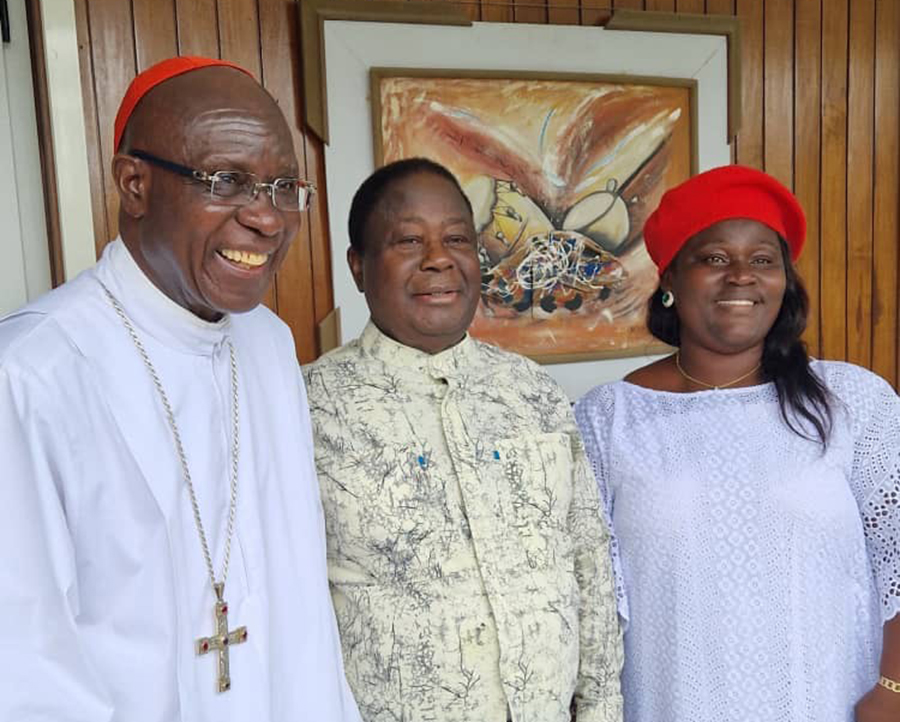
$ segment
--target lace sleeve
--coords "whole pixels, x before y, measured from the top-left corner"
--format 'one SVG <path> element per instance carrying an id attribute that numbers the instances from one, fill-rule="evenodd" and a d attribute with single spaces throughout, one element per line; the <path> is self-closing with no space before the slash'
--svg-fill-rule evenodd
<path id="1" fill-rule="evenodd" d="M 600 387 L 581 398 L 575 405 L 575 415 L 594 477 L 597 482 L 602 510 L 610 537 L 609 546 L 613 570 L 618 611 L 626 629 L 629 618 L 628 603 L 624 583 L 618 542 L 613 521 L 614 496 L 609 477 L 609 453 L 610 447 L 609 430 L 612 424 L 614 409 L 614 399 L 612 391 L 605 387 Z"/>
<path id="2" fill-rule="evenodd" d="M 900 612 L 900 398 L 886 382 L 877 376 L 859 369 L 859 374 L 847 374 L 847 394 L 843 396 L 853 416 L 854 432 L 854 450 L 851 486 L 859 504 L 870 561 L 882 604 L 883 619 L 888 620 Z"/>

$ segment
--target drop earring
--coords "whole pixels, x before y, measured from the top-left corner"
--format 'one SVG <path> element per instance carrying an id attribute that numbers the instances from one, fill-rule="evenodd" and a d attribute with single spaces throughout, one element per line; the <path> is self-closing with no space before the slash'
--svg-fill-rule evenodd
<path id="1" fill-rule="evenodd" d="M 667 290 L 662 292 L 661 298 L 661 302 L 664 308 L 670 308 L 674 305 L 675 301 L 674 295 L 671 291 Z"/>

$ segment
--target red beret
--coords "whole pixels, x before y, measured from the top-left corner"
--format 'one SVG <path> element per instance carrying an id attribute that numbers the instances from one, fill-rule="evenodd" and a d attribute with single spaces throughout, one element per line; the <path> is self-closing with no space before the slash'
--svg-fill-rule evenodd
<path id="1" fill-rule="evenodd" d="M 730 165 L 713 169 L 692 177 L 664 194 L 658 207 L 646 220 L 643 231 L 646 248 L 661 275 L 686 242 L 699 232 L 720 221 L 742 218 L 760 222 L 777 232 L 787 243 L 794 261 L 799 255 L 805 240 L 806 222 L 802 208 L 791 192 L 774 178 L 758 170 L 738 165 Z"/>
<path id="2" fill-rule="evenodd" d="M 124 130 L 130 117 L 138 103 L 151 89 L 165 81 L 176 76 L 206 67 L 221 66 L 234 68 L 252 76 L 249 71 L 232 62 L 195 56 L 182 56 L 168 59 L 157 63 L 135 77 L 129 86 L 124 96 L 117 113 L 114 126 L 114 150 L 118 152 Z"/>

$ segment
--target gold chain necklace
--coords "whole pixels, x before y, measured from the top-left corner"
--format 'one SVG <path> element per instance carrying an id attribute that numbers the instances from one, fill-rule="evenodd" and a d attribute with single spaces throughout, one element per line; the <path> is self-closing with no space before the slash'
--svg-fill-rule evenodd
<path id="1" fill-rule="evenodd" d="M 232 343 L 228 341 L 230 357 L 232 409 L 232 442 L 230 486 L 230 501 L 221 581 L 217 582 L 197 499 L 179 432 L 170 403 L 159 376 L 133 325 L 118 300 L 106 286 L 101 284 L 111 305 L 121 320 L 133 342 L 158 392 L 172 436 L 181 467 L 183 479 L 189 492 L 195 525 L 198 533 L 210 583 L 216 596 L 214 611 L 216 632 L 213 636 L 200 638 L 196 642 L 196 653 L 201 656 L 213 651 L 218 652 L 218 692 L 225 692 L 231 688 L 229 656 L 229 646 L 247 641 L 248 633 L 245 625 L 229 632 L 227 618 L 228 606 L 224 598 L 224 588 L 228 573 L 231 547 L 235 522 L 238 484 L 239 439 L 238 377 L 235 352 Z"/>
<path id="2" fill-rule="evenodd" d="M 694 383 L 709 389 L 718 390 L 730 387 L 746 379 L 758 371 L 762 367 L 762 362 L 758 363 L 755 367 L 748 372 L 724 384 L 714 385 L 695 378 L 688 374 L 683 368 L 680 362 L 680 350 L 675 353 L 676 366 L 681 375 L 686 379 Z"/>

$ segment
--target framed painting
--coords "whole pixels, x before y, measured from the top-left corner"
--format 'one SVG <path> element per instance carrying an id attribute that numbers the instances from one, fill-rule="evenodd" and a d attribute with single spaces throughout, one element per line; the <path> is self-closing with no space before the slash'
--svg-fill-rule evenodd
<path id="1" fill-rule="evenodd" d="M 470 331 L 475 337 L 550 364 L 666 350 L 646 331 L 646 302 L 656 286 L 656 270 L 642 245 L 642 224 L 666 190 L 696 171 L 696 83 L 693 79 L 577 74 L 502 73 L 456 70 L 371 69 L 375 166 L 413 156 L 430 157 L 455 173 L 474 208 L 482 274 L 481 302 Z"/>
<path id="2" fill-rule="evenodd" d="M 539 359 L 555 361 L 546 367 L 573 398 L 600 382 L 617 378 L 654 358 L 660 347 L 624 320 L 641 305 L 655 279 L 642 259 L 637 229 L 661 190 L 686 175 L 730 162 L 729 98 L 734 98 L 728 63 L 728 35 L 704 33 L 702 24 L 679 33 L 667 28 L 617 30 L 589 27 L 470 22 L 461 9 L 439 3 L 332 0 L 301 0 L 305 111 L 310 128 L 325 142 L 325 165 L 335 312 L 324 331 L 337 343 L 358 337 L 369 317 L 364 298 L 356 289 L 346 263 L 348 211 L 353 194 L 379 161 L 408 152 L 383 141 L 377 109 L 382 104 L 371 84 L 406 77 L 409 83 L 435 82 L 539 82 L 545 103 L 567 94 L 566 111 L 547 118 L 547 107 L 530 117 L 530 141 L 517 150 L 535 167 L 543 168 L 539 136 L 546 120 L 545 139 L 556 132 L 558 149 L 577 167 L 582 158 L 567 147 L 565 128 L 577 136 L 578 101 L 595 108 L 582 110 L 588 118 L 600 105 L 591 99 L 603 88 L 638 108 L 667 140 L 665 149 L 645 151 L 653 160 L 642 168 L 625 163 L 599 175 L 590 170 L 607 156 L 593 156 L 592 165 L 568 170 L 569 191 L 554 191 L 551 180 L 528 182 L 479 170 L 477 156 L 445 163 L 461 177 L 479 210 L 479 219 L 509 239 L 566 233 L 575 240 L 539 250 L 540 241 L 511 253 L 504 247 L 494 249 L 485 270 L 495 319 L 505 321 L 486 333 L 517 335 L 515 323 L 527 325 L 549 317 L 582 318 L 590 308 L 604 319 L 606 336 L 572 325 L 567 347 L 532 333 L 532 348 L 516 347 Z M 525 263 L 526 250 L 559 254 L 552 273 L 569 277 L 557 289 L 535 264 Z M 651 137 L 625 130 L 608 150 L 629 146 L 620 157 L 643 154 L 637 149 Z M 523 228 L 504 219 L 504 208 L 535 219 Z M 672 120 L 649 112 L 655 102 L 679 116 Z M 629 123 L 624 112 L 611 114 L 619 131 Z M 522 288 L 509 289 L 511 277 L 524 279 Z M 657 97 L 640 110 L 642 93 Z M 630 280 L 616 292 L 616 276 Z M 484 112 L 500 112 L 485 99 Z M 437 158 L 437 143 L 425 155 Z M 484 120 L 494 131 L 494 115 Z M 403 94 L 397 82 L 392 92 Z"/>

